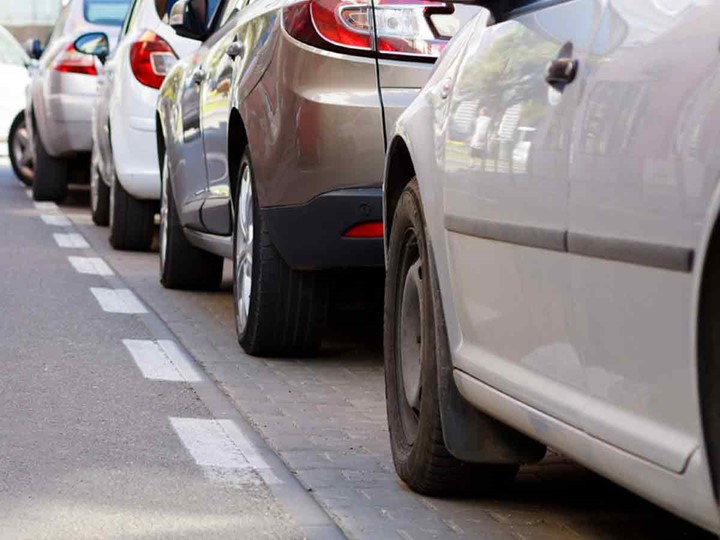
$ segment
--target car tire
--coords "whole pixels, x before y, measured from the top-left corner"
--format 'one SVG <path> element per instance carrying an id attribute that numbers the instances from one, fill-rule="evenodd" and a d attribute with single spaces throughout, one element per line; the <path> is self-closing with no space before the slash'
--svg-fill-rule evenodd
<path id="1" fill-rule="evenodd" d="M 149 251 L 151 247 L 154 234 L 154 218 L 158 204 L 154 201 L 137 199 L 127 192 L 116 177 L 110 189 L 109 208 L 110 242 L 113 248 L 118 250 Z"/>
<path id="2" fill-rule="evenodd" d="M 236 329 L 239 343 L 247 353 L 256 356 L 283 356 L 306 357 L 316 356 L 320 350 L 328 303 L 328 286 L 326 276 L 320 272 L 294 270 L 290 268 L 273 245 L 269 231 L 264 221 L 256 198 L 252 164 L 247 147 L 241 159 L 238 175 L 235 202 L 235 218 L 233 240 L 233 289 Z"/>
<path id="3" fill-rule="evenodd" d="M 63 200 L 67 194 L 69 174 L 70 168 L 67 160 L 50 156 L 47 152 L 40 137 L 37 129 L 33 129 L 33 141 L 35 153 L 35 174 L 32 185 L 33 199 L 37 201 L 51 201 L 58 202 Z"/>
<path id="4" fill-rule="evenodd" d="M 11 126 L 8 136 L 8 148 L 11 165 L 17 178 L 26 185 L 31 187 L 34 176 L 34 165 L 31 153 L 29 135 L 26 124 L 24 112 L 21 112 L 14 120 Z"/>
<path id="5" fill-rule="evenodd" d="M 200 249 L 194 246 L 187 240 L 180 221 L 172 190 L 172 182 L 170 176 L 167 156 L 164 157 L 163 164 L 160 217 L 160 281 L 165 288 L 172 289 L 197 290 L 214 290 L 221 286 L 224 258 Z"/>
<path id="6" fill-rule="evenodd" d="M 395 468 L 400 478 L 414 491 L 427 495 L 442 495 L 497 488 L 514 478 L 518 470 L 518 465 L 482 465 L 460 461 L 451 455 L 444 443 L 439 397 L 437 366 L 438 347 L 447 347 L 446 330 L 436 291 L 437 281 L 426 231 L 417 179 L 413 179 L 404 190 L 395 210 L 390 233 L 385 291 L 384 349 L 386 397 L 391 447 Z"/>
<path id="7" fill-rule="evenodd" d="M 110 202 L 110 189 L 101 177 L 97 164 L 94 159 L 91 164 L 90 191 L 92 222 L 99 226 L 109 226 Z"/>

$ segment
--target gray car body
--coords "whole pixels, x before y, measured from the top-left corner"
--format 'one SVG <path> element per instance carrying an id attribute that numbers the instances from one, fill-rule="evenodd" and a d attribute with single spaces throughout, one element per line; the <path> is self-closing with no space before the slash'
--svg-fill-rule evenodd
<path id="1" fill-rule="evenodd" d="M 355 223 L 382 219 L 381 194 L 385 144 L 385 125 L 390 126 L 427 80 L 433 64 L 416 61 L 391 61 L 332 52 L 301 43 L 286 33 L 282 24 L 282 8 L 289 3 L 285 0 L 261 0 L 248 4 L 238 3 L 239 9 L 204 42 L 197 53 L 182 60 L 167 77 L 161 90 L 158 106 L 159 159 L 168 157 L 174 198 L 188 239 L 200 248 L 231 258 L 234 181 L 240 157 L 247 144 L 252 159 L 257 200 L 274 244 L 291 268 L 316 269 L 356 266 L 383 266 L 382 239 L 344 239 L 341 234 Z M 245 56 L 231 60 L 224 51 L 236 38 L 244 44 Z M 200 85 L 192 81 L 199 73 L 203 77 Z"/>
<path id="2" fill-rule="evenodd" d="M 117 40 L 120 27 L 92 24 L 85 19 L 83 11 L 83 0 L 73 0 L 62 9 L 41 57 L 32 71 L 32 77 L 27 91 L 26 116 L 34 120 L 28 123 L 31 142 L 35 128 L 46 150 L 52 157 L 71 157 L 79 153 L 90 152 L 92 148 L 91 125 L 93 100 L 96 93 L 97 77 L 83 74 L 59 72 L 51 68 L 53 61 L 60 52 L 82 34 L 87 32 L 98 31 L 106 33 L 113 45 Z"/>

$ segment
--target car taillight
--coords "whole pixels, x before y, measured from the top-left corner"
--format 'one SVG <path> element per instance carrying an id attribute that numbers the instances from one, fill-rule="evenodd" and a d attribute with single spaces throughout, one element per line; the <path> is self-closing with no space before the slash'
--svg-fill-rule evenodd
<path id="1" fill-rule="evenodd" d="M 74 48 L 74 44 L 72 42 L 56 56 L 51 65 L 51 69 L 61 72 L 68 73 L 74 73 L 90 75 L 97 75 L 94 56 L 84 54 L 79 52 Z"/>
<path id="2" fill-rule="evenodd" d="M 133 74 L 141 84 L 157 89 L 160 87 L 166 75 L 177 61 L 177 57 L 173 50 L 167 42 L 152 31 L 146 31 L 130 46 L 130 63 Z"/>
<path id="3" fill-rule="evenodd" d="M 344 238 L 383 238 L 384 229 L 383 222 L 380 221 L 374 222 L 367 222 L 356 225 L 347 230 L 343 235 Z"/>
<path id="4" fill-rule="evenodd" d="M 284 28 L 291 36 L 305 43 L 321 48 L 363 55 L 400 56 L 409 56 L 432 59 L 437 57 L 457 29 L 457 23 L 452 16 L 454 9 L 451 4 L 430 0 L 376 0 L 374 16 L 369 2 L 362 0 L 304 0 L 284 8 L 283 17 Z"/>

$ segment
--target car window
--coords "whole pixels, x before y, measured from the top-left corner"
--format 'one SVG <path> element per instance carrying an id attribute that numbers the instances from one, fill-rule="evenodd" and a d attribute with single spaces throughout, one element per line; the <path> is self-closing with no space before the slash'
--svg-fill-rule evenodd
<path id="1" fill-rule="evenodd" d="M 28 59 L 22 48 L 12 36 L 2 28 L 0 26 L 0 64 L 8 64 L 21 66 L 25 65 Z"/>
<path id="2" fill-rule="evenodd" d="M 125 18 L 130 2 L 129 0 L 84 0 L 84 18 L 91 23 L 100 25 L 121 26 Z"/>

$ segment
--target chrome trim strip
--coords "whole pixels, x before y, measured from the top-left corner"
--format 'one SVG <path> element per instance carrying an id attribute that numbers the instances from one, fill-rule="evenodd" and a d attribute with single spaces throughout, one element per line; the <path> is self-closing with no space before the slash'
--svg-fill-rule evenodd
<path id="1" fill-rule="evenodd" d="M 445 215 L 445 228 L 449 231 L 481 238 L 524 246 L 573 254 L 607 260 L 687 273 L 692 272 L 694 260 L 694 250 L 675 246 L 649 243 L 640 241 L 602 237 L 585 234 L 484 220 L 451 215 Z"/>
<path id="2" fill-rule="evenodd" d="M 192 229 L 184 228 L 184 232 L 189 242 L 197 247 L 226 258 L 231 259 L 233 255 L 232 236 L 221 236 L 205 233 Z"/>

